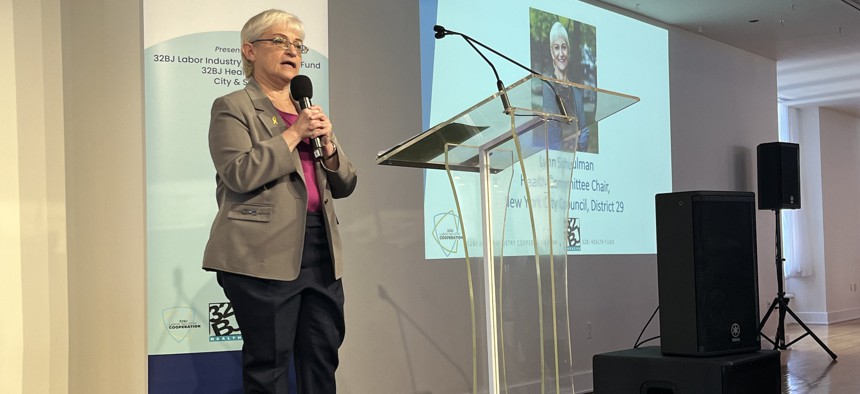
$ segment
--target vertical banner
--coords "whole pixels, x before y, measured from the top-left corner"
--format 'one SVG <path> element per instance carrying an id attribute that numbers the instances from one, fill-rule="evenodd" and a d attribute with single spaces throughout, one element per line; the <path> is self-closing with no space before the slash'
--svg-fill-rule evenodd
<path id="1" fill-rule="evenodd" d="M 143 0 L 147 218 L 147 343 L 149 359 L 149 391 L 153 393 L 192 392 L 241 392 L 239 354 L 242 344 L 242 335 L 229 303 L 215 280 L 215 274 L 201 270 L 202 255 L 217 208 L 215 201 L 215 173 L 208 150 L 208 129 L 211 104 L 215 98 L 243 88 L 246 82 L 242 69 L 239 31 L 250 17 L 264 10 L 276 8 L 296 14 L 305 24 L 305 43 L 311 50 L 303 58 L 301 72 L 314 81 L 314 102 L 328 111 L 328 2 L 306 1 L 287 2 L 271 0 L 221 1 L 185 0 Z M 238 387 L 223 386 L 237 383 Z"/>

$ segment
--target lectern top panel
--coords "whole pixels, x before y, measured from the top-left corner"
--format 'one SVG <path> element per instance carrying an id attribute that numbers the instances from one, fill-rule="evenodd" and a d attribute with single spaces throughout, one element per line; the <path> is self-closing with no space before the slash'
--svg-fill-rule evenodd
<path id="1" fill-rule="evenodd" d="M 522 134 L 545 122 L 561 122 L 577 124 L 575 117 L 562 114 L 544 112 L 541 93 L 545 85 L 557 87 L 561 85 L 595 94 L 597 98 L 594 120 L 589 126 L 639 101 L 637 97 L 537 75 L 530 75 L 509 86 L 503 91 L 494 94 L 461 113 L 378 154 L 376 164 L 424 168 L 445 169 L 446 159 L 448 164 L 463 170 L 477 169 L 476 148 L 496 147 L 512 139 L 515 134 Z M 506 114 L 501 97 L 503 93 L 507 95 L 512 109 Z"/>

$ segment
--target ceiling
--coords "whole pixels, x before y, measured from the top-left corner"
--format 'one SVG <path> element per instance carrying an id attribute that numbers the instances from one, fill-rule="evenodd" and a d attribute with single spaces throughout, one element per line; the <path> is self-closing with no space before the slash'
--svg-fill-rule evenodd
<path id="1" fill-rule="evenodd" d="M 777 61 L 777 87 L 779 99 L 787 105 L 801 107 L 817 106 L 830 108 L 860 118 L 860 10 L 840 0 L 594 0 L 586 2 L 609 4 L 647 17 Z M 860 9 L 860 0 L 845 0 L 853 3 Z"/>

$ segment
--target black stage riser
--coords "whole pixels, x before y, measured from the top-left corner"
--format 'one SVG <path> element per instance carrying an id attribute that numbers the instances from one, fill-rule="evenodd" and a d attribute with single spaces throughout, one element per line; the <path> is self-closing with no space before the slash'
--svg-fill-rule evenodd
<path id="1" fill-rule="evenodd" d="M 751 353 L 704 358 L 699 358 L 663 355 L 658 347 L 646 347 L 594 355 L 593 360 L 594 394 L 634 393 L 647 394 L 777 394 L 781 392 L 780 355 L 778 351 L 767 350 Z"/>

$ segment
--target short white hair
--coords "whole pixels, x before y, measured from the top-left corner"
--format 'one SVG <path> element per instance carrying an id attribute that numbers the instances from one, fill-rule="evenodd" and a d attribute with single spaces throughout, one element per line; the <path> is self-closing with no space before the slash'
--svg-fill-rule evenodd
<path id="1" fill-rule="evenodd" d="M 240 46 L 260 38 L 262 33 L 272 26 L 284 24 L 289 29 L 296 30 L 299 34 L 299 38 L 304 40 L 305 33 L 302 21 L 296 16 L 281 10 L 273 9 L 262 12 L 252 17 L 246 22 L 241 31 L 241 39 Z M 243 70 L 247 78 L 253 77 L 254 71 L 254 66 L 252 62 L 244 56 L 244 51 L 242 55 Z"/>
<path id="2" fill-rule="evenodd" d="M 550 42 L 550 46 L 552 46 L 553 42 L 562 37 L 570 46 L 569 38 L 567 30 L 561 23 L 557 21 L 553 25 L 550 30 L 550 34 L 549 36 Z"/>

